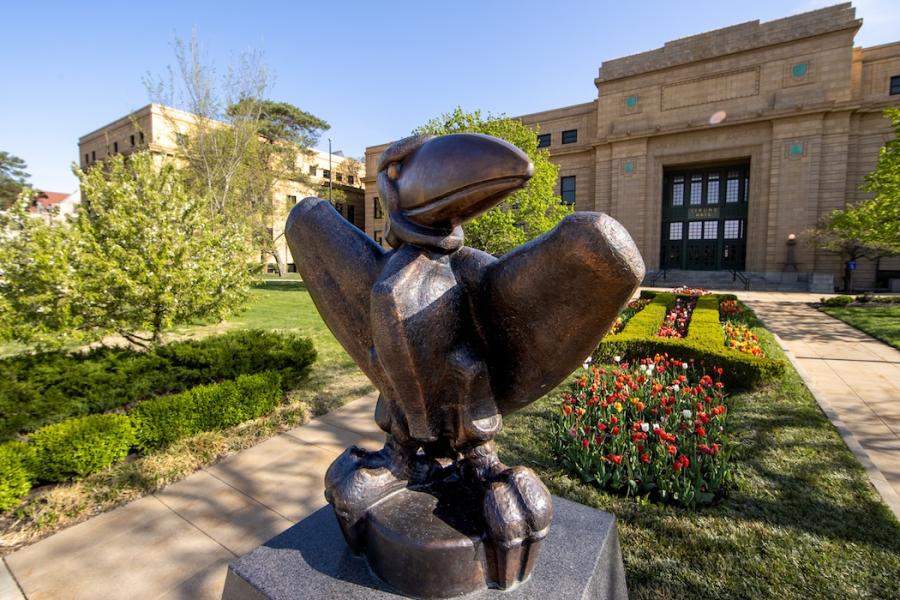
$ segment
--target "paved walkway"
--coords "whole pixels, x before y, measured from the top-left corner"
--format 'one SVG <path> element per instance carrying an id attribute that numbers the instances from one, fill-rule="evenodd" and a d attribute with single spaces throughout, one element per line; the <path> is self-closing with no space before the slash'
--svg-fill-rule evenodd
<path id="1" fill-rule="evenodd" d="M 817 295 L 769 292 L 744 292 L 739 295 L 780 339 L 781 343 L 819 403 L 840 432 L 848 446 L 867 469 L 871 481 L 895 514 L 900 519 L 900 351 L 863 333 L 858 330 L 811 307 L 806 303 L 819 301 Z"/>
<path id="2" fill-rule="evenodd" d="M 0 600 L 22 599 L 22 591 L 29 600 L 101 599 L 220 599 L 228 563 L 325 505 L 323 479 L 330 462 L 351 443 L 374 449 L 382 447 L 383 437 L 372 419 L 376 395 L 369 395 L 293 430 L 270 439 L 151 495 L 72 527 L 6 557 L 0 568 Z"/>

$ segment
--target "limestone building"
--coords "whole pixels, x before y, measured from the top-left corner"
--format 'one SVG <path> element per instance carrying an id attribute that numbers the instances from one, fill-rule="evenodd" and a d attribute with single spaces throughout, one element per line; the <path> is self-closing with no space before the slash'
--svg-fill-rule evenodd
<path id="1" fill-rule="evenodd" d="M 697 271 L 740 271 L 761 286 L 780 284 L 802 288 L 816 281 L 840 280 L 843 266 L 838 256 L 818 251 L 801 235 L 832 210 L 866 198 L 859 185 L 877 163 L 879 149 L 893 134 L 882 110 L 900 104 L 900 42 L 869 48 L 854 47 L 853 40 L 862 23 L 848 3 L 768 22 L 753 21 L 672 41 L 655 50 L 602 62 L 595 84 L 599 94 L 591 102 L 524 115 L 518 118 L 537 129 L 540 144 L 559 167 L 559 196 L 579 210 L 605 211 L 623 223 L 636 240 L 650 273 L 667 270 L 669 282 Z M 383 230 L 383 215 L 378 207 L 375 165 L 386 144 L 366 149 L 366 232 L 378 240 Z M 876 284 L 875 263 L 861 261 L 854 282 L 862 287 Z M 879 278 L 900 277 L 900 259 L 882 260 Z"/>
<path id="2" fill-rule="evenodd" d="M 289 272 L 295 272 L 296 268 L 283 234 L 287 213 L 298 200 L 311 195 L 319 195 L 317 186 L 326 186 L 330 182 L 334 191 L 335 207 L 350 222 L 364 230 L 363 171 L 360 165 L 348 160 L 342 153 L 332 153 L 313 150 L 310 155 L 299 155 L 297 168 L 309 177 L 309 183 L 293 181 L 280 181 L 275 185 L 272 231 L 278 257 Z M 113 154 L 120 153 L 126 154 L 145 149 L 162 158 L 175 158 L 179 144 L 195 122 L 196 115 L 170 107 L 153 103 L 81 137 L 79 141 L 80 168 L 85 169 Z M 266 257 L 267 272 L 276 271 L 276 257 Z"/>

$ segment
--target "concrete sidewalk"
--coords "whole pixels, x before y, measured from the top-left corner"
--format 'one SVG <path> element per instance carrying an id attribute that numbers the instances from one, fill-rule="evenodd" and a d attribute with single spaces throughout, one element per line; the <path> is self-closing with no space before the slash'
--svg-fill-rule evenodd
<path id="1" fill-rule="evenodd" d="M 856 329 L 809 306 L 809 302 L 819 301 L 816 295 L 770 292 L 743 292 L 738 296 L 747 303 L 775 334 L 822 408 L 838 429 L 848 446 L 867 469 L 871 481 L 894 513 L 900 520 L 900 351 L 865 334 Z"/>
<path id="2" fill-rule="evenodd" d="M 220 599 L 228 563 L 325 505 L 323 480 L 326 468 L 348 445 L 355 444 L 374 449 L 382 447 L 384 437 L 373 421 L 376 394 L 371 394 L 306 424 L 247 449 L 158 492 L 67 529 L 4 558 L 6 567 L 0 565 L 0 600 L 22 598 L 22 591 L 29 600 L 50 599 Z"/>

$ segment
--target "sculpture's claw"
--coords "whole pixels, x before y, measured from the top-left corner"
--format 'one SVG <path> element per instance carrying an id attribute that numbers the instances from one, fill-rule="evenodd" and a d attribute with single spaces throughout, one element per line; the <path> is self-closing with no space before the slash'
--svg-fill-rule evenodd
<path id="1" fill-rule="evenodd" d="M 361 549 L 360 527 L 369 508 L 386 496 L 415 482 L 428 479 L 435 470 L 440 468 L 438 464 L 414 453 L 405 451 L 389 440 L 381 450 L 373 452 L 354 446 L 346 449 L 330 466 L 325 477 L 325 497 L 334 509 L 348 545 L 356 552 Z"/>
<path id="2" fill-rule="evenodd" d="M 484 499 L 484 513 L 488 534 L 492 540 L 496 555 L 496 580 L 503 589 L 527 578 L 530 573 L 536 559 L 539 542 L 547 535 L 552 517 L 552 507 L 550 493 L 534 472 L 524 467 L 511 467 L 499 472 L 488 485 Z"/>

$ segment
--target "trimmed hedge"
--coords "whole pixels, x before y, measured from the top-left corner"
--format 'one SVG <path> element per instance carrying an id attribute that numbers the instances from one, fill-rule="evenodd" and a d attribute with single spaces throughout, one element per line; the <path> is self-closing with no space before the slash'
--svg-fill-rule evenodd
<path id="1" fill-rule="evenodd" d="M 12 439 L 19 433 L 27 433 L 47 424 L 59 422 L 70 417 L 106 412 L 148 398 L 178 393 L 196 386 L 234 378 L 240 375 L 274 371 L 281 373 L 285 386 L 294 387 L 307 376 L 317 354 L 308 338 L 265 331 L 246 330 L 227 333 L 199 340 L 176 342 L 145 352 L 119 348 L 98 348 L 85 353 L 54 352 L 17 356 L 0 360 L 0 441 Z"/>
<path id="2" fill-rule="evenodd" d="M 829 297 L 825 297 L 821 298 L 822 304 L 826 306 L 846 306 L 850 304 L 854 301 L 853 297 L 846 295 L 839 295 L 837 296 Z"/>
<path id="3" fill-rule="evenodd" d="M 77 418 L 44 427 L 33 434 L 29 440 L 35 456 L 33 467 L 34 474 L 39 481 L 56 482 L 84 477 L 126 457 L 134 441 L 134 432 L 129 417 L 117 414 L 103 414 Z"/>
<path id="4" fill-rule="evenodd" d="M 220 430 L 260 416 L 272 411 L 280 402 L 282 395 L 282 376 L 276 372 L 240 376 L 236 380 L 210 385 L 198 386 L 184 393 L 143 401 L 130 413 L 136 436 L 136 445 L 142 449 L 162 448 L 177 440 L 205 431 Z"/>
<path id="5" fill-rule="evenodd" d="M 0 511 L 4 511 L 18 505 L 31 489 L 32 479 L 30 468 L 33 462 L 33 451 L 26 443 L 15 441 L 0 445 Z"/>
<path id="6" fill-rule="evenodd" d="M 729 387 L 736 388 L 740 387 L 749 388 L 782 374 L 784 370 L 784 363 L 775 359 L 756 357 L 729 349 L 724 344 L 724 334 L 719 318 L 719 302 L 723 299 L 733 299 L 733 295 L 708 295 L 699 297 L 693 312 L 686 337 L 681 339 L 665 338 L 656 336 L 668 309 L 675 303 L 675 293 L 659 293 L 645 309 L 633 317 L 619 334 L 604 338 L 593 355 L 596 361 L 609 362 L 616 356 L 631 358 L 653 357 L 657 354 L 689 360 L 712 367 L 721 367 L 724 371 L 722 379 Z"/>

